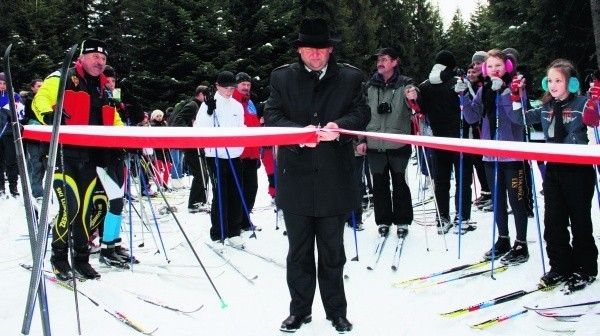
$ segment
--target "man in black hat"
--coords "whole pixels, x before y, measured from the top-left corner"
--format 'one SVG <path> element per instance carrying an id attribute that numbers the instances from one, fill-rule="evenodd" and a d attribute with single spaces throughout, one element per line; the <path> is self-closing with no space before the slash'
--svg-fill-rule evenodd
<path id="1" fill-rule="evenodd" d="M 236 185 L 236 177 L 241 176 L 241 162 L 239 158 L 243 151 L 244 147 L 228 147 L 224 148 L 205 148 L 205 156 L 213 187 L 213 196 L 211 208 L 211 222 L 210 237 L 213 242 L 213 248 L 221 251 L 225 242 L 238 248 L 243 248 L 246 244 L 241 235 L 242 207 L 239 190 Z M 212 99 L 207 99 L 200 107 L 194 123 L 194 127 L 244 127 L 244 110 L 242 105 L 232 97 L 234 91 L 236 87 L 236 79 L 232 72 L 224 71 L 217 76 L 216 87 L 217 91 Z"/>
<path id="2" fill-rule="evenodd" d="M 421 112 L 428 117 L 431 127 L 434 136 L 457 138 L 461 137 L 472 138 L 469 124 L 461 120 L 461 102 L 459 97 L 468 92 L 455 93 L 455 86 L 457 82 L 456 73 L 456 61 L 454 56 L 450 51 L 442 50 L 436 55 L 429 79 L 420 84 L 420 101 Z M 437 218 L 438 234 L 446 234 L 452 226 L 457 225 L 459 220 L 458 215 L 461 208 L 462 222 L 469 222 L 471 211 L 471 190 L 473 166 L 472 156 L 468 154 L 462 154 L 462 171 L 460 167 L 461 154 L 447 150 L 434 149 L 435 167 L 433 174 L 435 189 L 434 189 L 440 218 Z M 455 199 L 454 199 L 456 214 L 454 219 L 450 219 L 450 183 L 453 170 L 456 176 L 455 180 Z M 473 230 L 475 226 L 461 225 L 462 231 Z M 462 185 L 462 201 L 458 195 Z"/>
<path id="3" fill-rule="evenodd" d="M 57 165 L 54 175 L 53 188 L 58 197 L 59 211 L 53 227 L 52 252 L 51 261 L 54 273 L 59 280 L 68 280 L 73 276 L 68 259 L 68 232 L 71 225 L 74 256 L 73 268 L 78 276 L 89 279 L 101 277 L 89 264 L 89 253 L 88 238 L 105 216 L 107 206 L 105 193 L 96 179 L 96 167 L 106 167 L 108 153 L 105 149 L 81 146 L 65 146 L 61 154 L 64 158 L 64 166 Z M 104 42 L 96 39 L 86 39 L 81 46 L 81 53 L 74 67 L 68 70 L 64 102 L 63 122 L 67 125 L 101 125 L 110 126 L 123 124 L 118 113 L 114 107 L 109 106 L 108 91 L 105 86 L 109 82 L 104 74 L 108 52 Z M 33 100 L 32 107 L 39 121 L 45 124 L 52 124 L 59 85 L 60 72 L 56 71 L 46 78 Z M 120 217 L 114 217 L 115 227 L 120 227 Z"/>
<path id="4" fill-rule="evenodd" d="M 362 154 L 366 152 L 373 177 L 373 189 L 375 220 L 380 234 L 385 237 L 388 233 L 392 224 L 397 224 L 397 233 L 399 237 L 405 237 L 408 233 L 408 227 L 413 220 L 412 196 L 405 177 L 407 165 L 413 149 L 409 145 L 369 138 L 366 142 L 357 146 L 357 151 Z M 371 120 L 367 127 L 367 131 L 401 134 L 411 134 L 411 109 L 409 105 L 409 100 L 416 99 L 416 89 L 413 79 L 400 74 L 398 66 L 400 61 L 397 51 L 392 48 L 382 48 L 373 57 L 376 61 L 377 71 L 367 84 L 367 102 L 370 108 Z"/>
<path id="5" fill-rule="evenodd" d="M 300 57 L 297 62 L 277 68 L 271 74 L 271 94 L 266 103 L 264 114 L 266 126 L 299 127 L 315 128 L 318 138 L 316 143 L 280 147 L 277 159 L 277 207 L 283 210 L 289 244 L 287 259 L 287 282 L 291 297 L 290 314 L 283 322 L 279 330 L 286 332 L 295 332 L 303 324 L 312 321 L 312 305 L 318 277 L 321 296 L 327 317 L 338 332 L 343 333 L 352 330 L 352 324 L 346 319 L 347 309 L 343 280 L 343 267 L 346 260 L 343 241 L 344 225 L 348 213 L 360 205 L 357 177 L 354 167 L 354 151 L 351 137 L 340 135 L 335 129 L 363 130 L 369 120 L 369 114 L 362 92 L 362 74 L 360 70 L 347 64 L 337 63 L 332 55 L 333 47 L 339 40 L 330 38 L 327 24 L 322 18 L 302 20 L 299 36 L 295 43 Z M 318 266 L 315 270 L 314 255 L 315 240 L 318 252 Z"/>

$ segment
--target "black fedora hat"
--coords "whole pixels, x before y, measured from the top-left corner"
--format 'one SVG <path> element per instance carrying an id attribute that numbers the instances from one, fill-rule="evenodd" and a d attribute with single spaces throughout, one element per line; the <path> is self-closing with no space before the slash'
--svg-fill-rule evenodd
<path id="1" fill-rule="evenodd" d="M 327 23 L 323 18 L 304 18 L 301 23 L 297 41 L 296 40 L 291 43 L 296 47 L 302 47 L 325 48 L 332 47 L 341 41 L 340 39 L 332 38 L 331 39 Z"/>

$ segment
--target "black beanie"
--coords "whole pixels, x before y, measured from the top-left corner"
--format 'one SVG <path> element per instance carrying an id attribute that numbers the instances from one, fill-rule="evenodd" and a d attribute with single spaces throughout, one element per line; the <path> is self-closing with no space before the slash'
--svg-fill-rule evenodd
<path id="1" fill-rule="evenodd" d="M 251 77 L 245 72 L 239 72 L 236 76 L 236 82 L 239 83 L 247 81 L 247 82 L 251 82 Z"/>
<path id="2" fill-rule="evenodd" d="M 224 71 L 220 73 L 219 72 L 216 83 L 217 84 L 222 87 L 235 87 L 236 85 L 236 78 L 231 71 Z"/>
<path id="3" fill-rule="evenodd" d="M 441 64 L 451 69 L 455 68 L 456 66 L 456 61 L 454 56 L 451 52 L 446 50 L 442 50 L 436 55 L 435 59 L 435 63 L 437 64 Z"/>
<path id="4" fill-rule="evenodd" d="M 115 78 L 116 80 L 116 73 L 114 69 L 114 68 L 109 65 L 106 65 L 104 72 L 103 71 L 104 76 L 109 77 Z"/>

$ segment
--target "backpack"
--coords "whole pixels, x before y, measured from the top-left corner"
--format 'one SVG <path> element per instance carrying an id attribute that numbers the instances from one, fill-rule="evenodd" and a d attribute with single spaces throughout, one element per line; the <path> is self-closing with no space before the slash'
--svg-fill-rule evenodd
<path id="1" fill-rule="evenodd" d="M 183 120 L 177 120 L 180 119 L 179 115 L 184 106 L 185 106 L 192 102 L 196 105 L 197 105 L 192 97 L 191 99 L 185 99 L 175 104 L 171 113 L 169 117 L 169 120 L 171 125 L 169 126 L 187 126 L 185 121 Z"/>

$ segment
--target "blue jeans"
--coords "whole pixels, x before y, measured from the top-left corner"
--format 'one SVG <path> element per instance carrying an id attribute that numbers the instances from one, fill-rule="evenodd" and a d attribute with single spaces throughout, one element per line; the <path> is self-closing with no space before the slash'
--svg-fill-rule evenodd
<path id="1" fill-rule="evenodd" d="M 183 177 L 183 154 L 182 150 L 178 149 L 171 149 L 171 155 L 173 162 L 173 166 L 172 166 L 170 174 L 173 179 L 178 179 Z"/>

